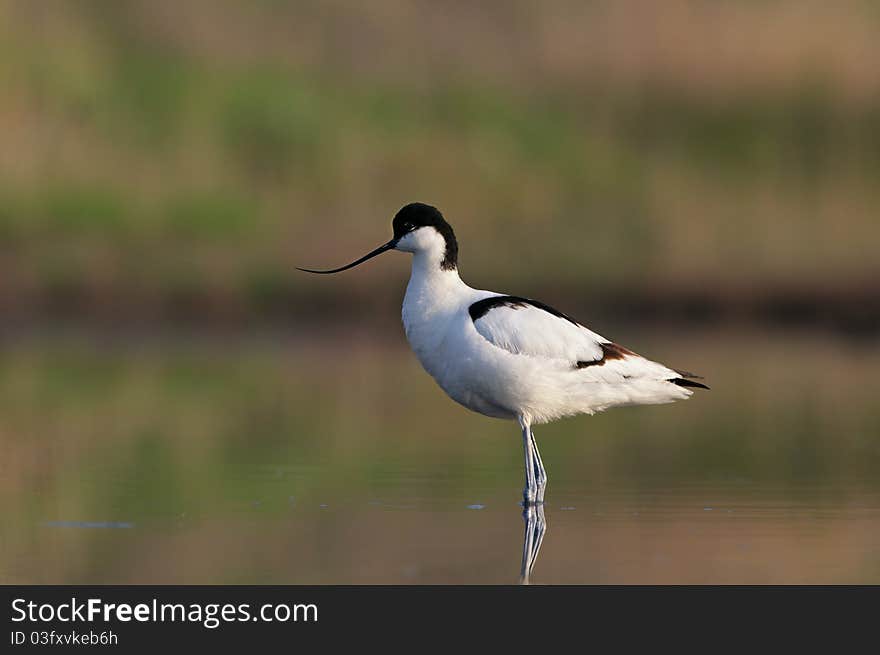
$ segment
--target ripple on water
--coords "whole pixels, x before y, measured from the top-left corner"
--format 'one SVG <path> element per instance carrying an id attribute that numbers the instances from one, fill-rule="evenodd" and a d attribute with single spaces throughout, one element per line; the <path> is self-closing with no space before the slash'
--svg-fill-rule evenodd
<path id="1" fill-rule="evenodd" d="M 72 528 L 95 529 L 130 529 L 135 527 L 134 522 L 102 521 L 49 521 L 44 523 L 44 526 L 49 527 Z"/>

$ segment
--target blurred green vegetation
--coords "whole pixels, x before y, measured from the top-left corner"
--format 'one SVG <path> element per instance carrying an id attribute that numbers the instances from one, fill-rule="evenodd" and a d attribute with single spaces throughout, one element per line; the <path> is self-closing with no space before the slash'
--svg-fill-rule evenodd
<path id="1" fill-rule="evenodd" d="M 332 264 L 347 260 L 384 238 L 393 211 L 416 198 L 440 205 L 462 238 L 463 272 L 477 284 L 503 285 L 534 293 L 562 284 L 583 289 L 633 287 L 648 279 L 672 289 L 711 285 L 746 290 L 780 284 L 843 286 L 877 278 L 876 252 L 880 244 L 880 90 L 867 62 L 879 51 L 880 19 L 862 2 L 812 7 L 813 28 L 798 3 L 734 3 L 725 9 L 698 2 L 665 13 L 688 26 L 675 40 L 658 24 L 653 46 L 635 16 L 653 10 L 636 1 L 580 9 L 550 3 L 537 11 L 522 3 L 492 3 L 476 14 L 464 7 L 447 8 L 445 28 L 428 28 L 439 9 L 419 2 L 407 10 L 391 4 L 198 2 L 186 5 L 160 2 L 5 3 L 0 10 L 0 124 L 6 137 L 0 160 L 0 262 L 10 303 L 55 296 L 59 269 L 72 287 L 111 306 L 124 296 L 135 306 L 192 294 L 259 313 L 277 297 L 309 296 L 314 282 L 295 275 L 291 263 Z M 739 26 L 742 36 L 775 26 L 774 41 L 724 45 L 729 24 Z M 493 39 L 464 26 L 500 22 Z M 352 282 L 342 279 L 321 293 L 353 293 Z M 839 27 L 834 39 L 823 38 L 822 19 Z M 563 39 L 580 23 L 583 41 Z M 717 57 L 699 49 L 718 39 Z M 623 42 L 597 37 L 618 32 Z M 641 55 L 622 57 L 628 44 Z"/>

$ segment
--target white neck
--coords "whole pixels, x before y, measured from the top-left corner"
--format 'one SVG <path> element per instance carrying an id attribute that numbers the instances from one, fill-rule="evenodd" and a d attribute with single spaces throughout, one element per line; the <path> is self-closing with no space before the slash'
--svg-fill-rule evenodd
<path id="1" fill-rule="evenodd" d="M 440 266 L 443 256 L 443 252 L 429 250 L 416 252 L 413 256 L 410 280 L 407 289 L 407 299 L 418 300 L 420 305 L 443 305 L 457 295 L 467 287 L 461 279 L 457 269 L 445 270 Z"/>
<path id="2" fill-rule="evenodd" d="M 436 330 L 438 323 L 442 323 L 445 317 L 453 315 L 472 291 L 461 279 L 456 268 L 445 271 L 441 265 L 446 255 L 446 241 L 434 228 L 420 228 L 402 238 L 398 243 L 398 249 L 413 254 L 411 274 L 407 288 L 403 306 L 403 319 L 409 337 L 415 332 Z"/>
<path id="3" fill-rule="evenodd" d="M 453 319 L 472 290 L 460 279 L 457 269 L 442 270 L 438 261 L 433 261 L 422 252 L 413 256 L 411 275 L 407 287 L 402 309 L 402 319 L 408 340 L 417 356 L 427 369 L 430 359 L 439 346 L 444 333 L 442 326 Z M 434 374 L 430 368 L 429 373 Z"/>
<path id="4" fill-rule="evenodd" d="M 440 267 L 441 255 L 427 251 L 421 251 L 414 254 L 410 279 L 407 287 L 403 305 L 402 318 L 410 342 L 418 353 L 420 347 L 434 347 L 430 334 L 438 335 L 437 326 L 452 318 L 472 291 L 460 278 L 457 269 L 444 270 Z"/>
<path id="5" fill-rule="evenodd" d="M 412 270 L 414 274 L 418 270 L 424 274 L 429 274 L 434 271 L 446 273 L 451 271 L 442 271 L 441 264 L 445 251 L 442 247 L 437 246 L 432 248 L 418 250 L 413 253 Z"/>

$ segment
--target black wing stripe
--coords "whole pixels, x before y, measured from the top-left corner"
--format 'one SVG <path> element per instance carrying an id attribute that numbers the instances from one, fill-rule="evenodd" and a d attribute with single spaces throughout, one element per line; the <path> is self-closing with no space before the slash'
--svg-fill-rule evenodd
<path id="1" fill-rule="evenodd" d="M 579 322 L 565 314 L 554 308 L 541 302 L 522 297 L 506 295 L 487 298 L 477 301 L 470 305 L 469 310 L 469 314 L 474 322 L 485 315 L 492 309 L 498 307 L 507 307 L 513 309 L 519 309 L 530 305 L 558 317 L 568 321 L 575 325 L 582 326 Z"/>

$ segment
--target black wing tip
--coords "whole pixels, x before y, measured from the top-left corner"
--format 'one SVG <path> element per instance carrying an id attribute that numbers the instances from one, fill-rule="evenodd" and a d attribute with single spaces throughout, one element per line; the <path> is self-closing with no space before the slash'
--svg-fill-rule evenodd
<path id="1" fill-rule="evenodd" d="M 683 378 L 676 378 L 668 380 L 668 381 L 678 386 L 684 387 L 701 388 L 701 389 L 710 390 L 708 386 L 699 382 L 696 382 L 692 380 Z"/>

